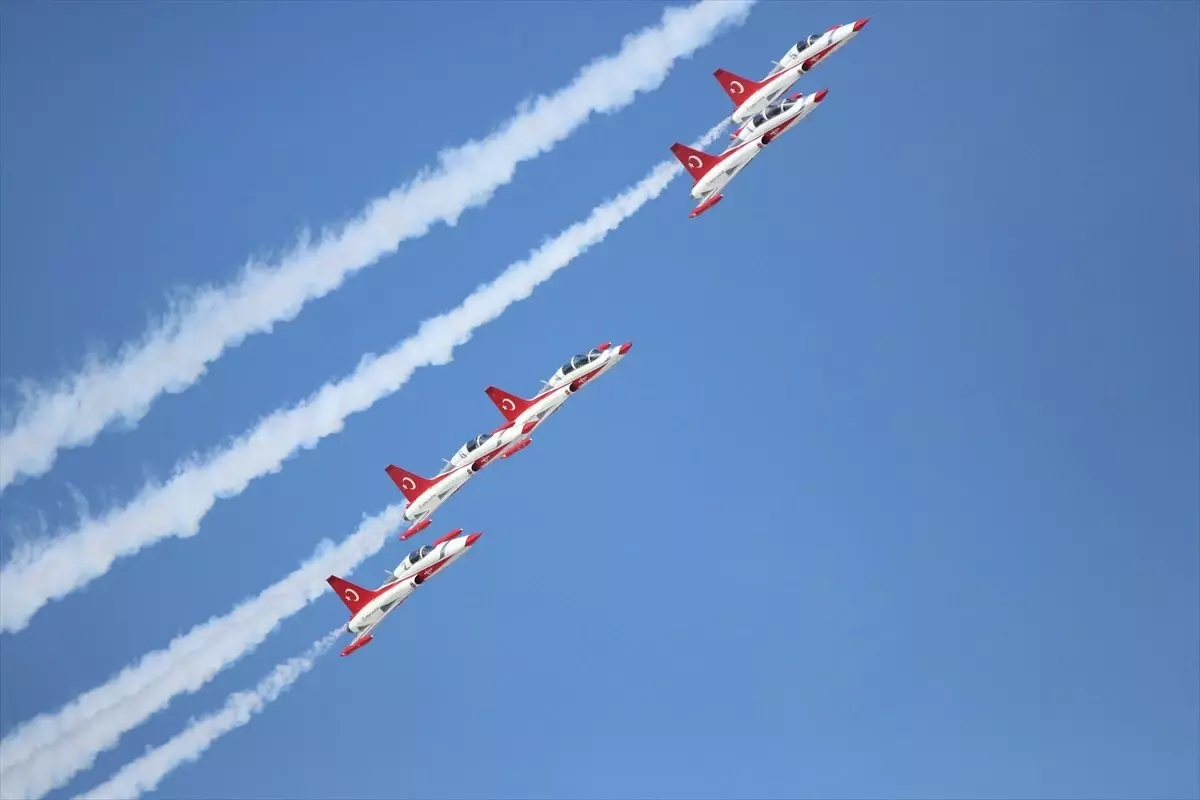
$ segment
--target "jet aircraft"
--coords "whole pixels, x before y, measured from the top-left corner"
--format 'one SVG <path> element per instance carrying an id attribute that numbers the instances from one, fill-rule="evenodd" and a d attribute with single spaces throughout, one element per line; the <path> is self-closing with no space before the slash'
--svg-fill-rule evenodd
<path id="1" fill-rule="evenodd" d="M 672 144 L 671 150 L 695 180 L 690 195 L 700 202 L 688 216 L 694 218 L 709 210 L 723 199 L 722 191 L 728 183 L 758 155 L 760 151 L 788 128 L 811 113 L 826 97 L 829 89 L 824 89 L 810 96 L 796 95 L 752 118 L 748 124 L 734 134 L 738 141 L 719 155 L 712 155 L 680 143 Z"/>
<path id="2" fill-rule="evenodd" d="M 335 575 L 328 576 L 327 582 L 347 607 L 352 616 L 345 630 L 355 636 L 354 640 L 340 652 L 342 656 L 347 656 L 374 640 L 372 630 L 392 611 L 407 599 L 413 591 L 430 577 L 466 553 L 482 535 L 480 531 L 458 539 L 463 529 L 456 529 L 409 554 L 390 575 L 391 579 L 376 590 L 365 589 Z"/>
<path id="3" fill-rule="evenodd" d="M 528 441 L 524 436 L 535 427 L 531 424 L 527 430 L 512 423 L 506 423 L 491 432 L 474 437 L 462 445 L 452 458 L 434 478 L 426 478 L 393 465 L 386 466 L 386 472 L 407 499 L 407 505 L 404 512 L 404 520 L 415 523 L 399 537 L 406 540 L 430 526 L 432 513 L 463 486 L 470 478 L 496 459 L 505 459 L 527 446 Z"/>
<path id="4" fill-rule="evenodd" d="M 806 98 L 802 93 L 795 94 L 780 103 L 772 105 L 752 118 L 745 125 L 731 133 L 729 138 L 736 144 L 748 142 L 761 137 L 764 145 L 769 144 L 791 126 L 803 119 L 824 99 L 829 90 L 823 89 L 817 93 Z"/>
<path id="5" fill-rule="evenodd" d="M 837 51 L 858 34 L 869 20 L 869 16 L 850 24 L 833 26 L 822 34 L 810 36 L 794 45 L 772 71 L 761 81 L 752 80 L 723 69 L 717 69 L 713 74 L 736 107 L 729 119 L 732 123 L 739 126 L 767 108 L 772 103 L 790 89 L 792 85 L 830 54 Z"/>
<path id="6" fill-rule="evenodd" d="M 530 433 L 547 418 L 561 408 L 570 396 L 620 362 L 632 347 L 632 342 L 627 342 L 614 349 L 608 341 L 586 353 L 577 355 L 560 367 L 549 380 L 543 382 L 543 390 L 532 399 L 524 399 L 493 386 L 486 388 L 487 394 L 510 425 L 519 426 L 522 433 L 521 441 L 512 446 L 520 450 L 532 443 Z"/>

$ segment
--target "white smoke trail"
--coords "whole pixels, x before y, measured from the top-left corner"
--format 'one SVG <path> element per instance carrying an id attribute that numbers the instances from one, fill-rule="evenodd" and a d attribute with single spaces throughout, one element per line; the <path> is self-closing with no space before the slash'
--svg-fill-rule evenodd
<path id="1" fill-rule="evenodd" d="M 187 537 L 197 534 L 202 519 L 219 498 L 239 495 L 252 480 L 280 469 L 285 460 L 301 448 L 314 448 L 322 438 L 341 431 L 347 417 L 398 391 L 418 367 L 449 363 L 455 347 L 468 341 L 476 329 L 494 319 L 596 243 L 663 190 L 682 169 L 674 160 L 661 163 L 644 179 L 534 251 L 525 261 L 511 265 L 491 283 L 480 287 L 453 310 L 422 322 L 418 332 L 384 355 L 364 357 L 355 373 L 337 383 L 328 383 L 300 405 L 272 413 L 222 451 L 197 464 L 182 465 L 165 485 L 148 485 L 130 504 L 98 518 L 86 519 L 72 532 L 19 549 L 0 573 L 0 631 L 22 630 L 43 605 L 77 590 L 109 570 L 114 561 L 170 536 Z M 724 126 L 722 122 L 697 143 L 701 148 L 714 140 Z"/>
<path id="2" fill-rule="evenodd" d="M 108 781 L 79 796 L 76 800 L 111 800 L 140 797 L 142 793 L 155 789 L 164 777 L 183 764 L 197 760 L 221 736 L 245 725 L 314 666 L 317 660 L 331 647 L 343 630 L 339 628 L 316 642 L 304 653 L 280 664 L 252 690 L 236 693 L 230 696 L 221 710 L 193 722 L 185 729 L 167 742 L 126 765 Z"/>
<path id="3" fill-rule="evenodd" d="M 326 231 L 318 244 L 309 244 L 307 234 L 296 249 L 274 266 L 251 263 L 236 281 L 221 288 L 207 288 L 171 310 L 137 342 L 128 344 L 112 361 L 93 359 L 54 388 L 23 385 L 23 404 L 11 429 L 0 435 L 0 492 L 20 476 L 38 476 L 50 470 L 60 449 L 90 444 L 103 429 L 118 419 L 135 425 L 161 394 L 182 392 L 202 377 L 207 365 L 254 333 L 269 332 L 275 324 L 295 318 L 307 302 L 336 290 L 348 277 L 396 250 L 401 241 L 422 236 L 437 222 L 454 225 L 463 211 L 487 203 L 496 189 L 511 181 L 517 165 L 551 149 L 597 113 L 612 113 L 632 103 L 638 93 L 656 90 L 679 59 L 689 57 L 726 28 L 743 22 L 755 0 L 706 0 L 685 8 L 668 8 L 659 23 L 625 39 L 619 52 L 588 64 L 566 88 L 527 104 L 490 136 L 439 154 L 439 167 L 368 205 L 361 215 L 336 232 Z"/>
<path id="4" fill-rule="evenodd" d="M 179 694 L 196 691 L 216 674 L 257 647 L 276 626 L 324 592 L 324 578 L 330 573 L 344 574 L 381 548 L 390 530 L 401 522 L 403 506 L 395 505 L 361 524 L 357 532 L 336 549 L 316 556 L 280 582 L 223 617 L 213 619 L 172 642 L 167 648 L 147 655 L 104 685 L 77 698 L 57 713 L 41 715 L 22 725 L 0 743 L 0 783 L 7 798 L 39 797 L 66 782 L 93 763 L 98 754 L 116 745 L 122 735 L 165 707 Z M 494 318 L 608 234 L 648 202 L 661 194 L 681 169 L 674 161 L 660 163 L 639 183 L 595 209 L 586 220 L 571 227 L 473 293 L 459 307 L 422 325 L 421 332 L 387 355 L 364 365 L 360 372 L 391 359 L 389 369 L 406 376 L 414 369 L 413 342 L 418 340 L 430 363 L 446 363 L 455 345 L 466 342 L 475 328 Z M 301 441 L 311 434 L 303 424 L 281 426 Z M 701 148 L 719 136 L 722 122 L 696 144 Z M 384 385 L 397 387 L 404 381 L 392 375 Z M 327 410 L 315 417 L 329 425 Z M 0 577 L 0 590 L 6 591 L 6 579 Z M 361 402 L 364 389 L 353 390 Z M 340 421 L 328 430 L 338 430 Z"/>
<path id="5" fill-rule="evenodd" d="M 356 532 L 335 548 L 326 540 L 319 545 L 315 555 L 283 579 L 220 617 L 214 617 L 171 641 L 167 647 L 144 655 L 137 663 L 126 668 L 104 684 L 81 695 L 55 713 L 45 713 L 19 726 L 0 743 L 0 784 L 5 800 L 41 797 L 93 764 L 99 754 L 115 746 L 123 735 L 168 706 L 176 696 L 197 691 L 220 672 L 254 650 L 282 622 L 328 591 L 325 579 L 330 573 L 344 576 L 381 549 L 390 534 L 402 521 L 403 506 L 397 504 L 362 522 Z"/>

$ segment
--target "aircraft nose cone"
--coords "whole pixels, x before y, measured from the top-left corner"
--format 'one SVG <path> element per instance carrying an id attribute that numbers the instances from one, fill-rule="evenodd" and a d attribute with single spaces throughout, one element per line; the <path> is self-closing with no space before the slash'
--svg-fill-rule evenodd
<path id="1" fill-rule="evenodd" d="M 864 18 L 857 21 L 853 24 L 853 32 L 857 33 L 862 30 L 869 21 L 870 17 Z"/>
<path id="2" fill-rule="evenodd" d="M 623 356 L 630 350 L 632 346 L 632 342 L 628 342 L 618 347 L 618 354 Z"/>
<path id="3" fill-rule="evenodd" d="M 813 98 L 814 103 L 820 103 L 824 99 L 828 92 L 828 88 L 821 90 L 814 95 Z"/>
<path id="4" fill-rule="evenodd" d="M 481 532 L 471 533 L 466 539 L 465 542 L 465 547 L 470 547 L 484 534 Z"/>

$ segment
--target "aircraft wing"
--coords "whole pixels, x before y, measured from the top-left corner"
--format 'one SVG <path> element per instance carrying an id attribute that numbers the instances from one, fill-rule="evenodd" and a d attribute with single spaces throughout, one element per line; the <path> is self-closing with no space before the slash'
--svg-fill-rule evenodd
<path id="1" fill-rule="evenodd" d="M 352 642 L 341 651 L 341 656 L 347 656 L 364 646 L 373 640 L 373 636 L 372 631 L 396 608 L 403 603 L 407 596 L 401 598 L 384 610 L 382 614 L 373 622 L 356 636 Z"/>
<path id="2" fill-rule="evenodd" d="M 410 525 L 398 538 L 402 541 L 412 537 L 426 528 L 431 524 L 430 519 L 433 513 L 433 509 L 418 515 Z"/>
<path id="3" fill-rule="evenodd" d="M 723 199 L 723 195 L 720 190 L 714 190 L 704 194 L 702 200 L 693 210 L 689 215 L 692 218 L 697 217 L 713 207 Z"/>
<path id="4" fill-rule="evenodd" d="M 761 152 L 762 144 L 758 141 L 750 158 L 724 170 L 727 179 L 713 190 L 705 194 L 700 202 L 688 216 L 692 218 L 697 217 L 710 209 L 722 200 L 724 196 L 724 192 L 728 187 L 730 182 Z"/>
<path id="5" fill-rule="evenodd" d="M 341 655 L 346 657 L 374 639 L 371 632 L 378 623 L 378 620 L 361 633 L 347 646 L 342 650 Z"/>

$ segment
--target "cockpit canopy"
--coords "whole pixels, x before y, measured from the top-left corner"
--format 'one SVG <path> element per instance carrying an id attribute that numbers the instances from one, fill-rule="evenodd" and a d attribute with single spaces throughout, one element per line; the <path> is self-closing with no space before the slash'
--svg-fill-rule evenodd
<path id="1" fill-rule="evenodd" d="M 561 372 L 564 376 L 595 361 L 603 355 L 603 351 L 594 348 L 586 354 L 576 355 L 569 361 L 562 366 Z"/>
<path id="2" fill-rule="evenodd" d="M 825 34 L 815 34 L 809 36 L 805 39 L 798 42 L 797 46 L 798 50 L 803 50 L 811 46 Z"/>
<path id="3" fill-rule="evenodd" d="M 468 454 L 481 446 L 490 439 L 492 433 L 488 433 L 484 434 L 481 434 L 469 440 L 464 444 L 463 448 Z"/>
<path id="4" fill-rule="evenodd" d="M 418 549 L 411 552 L 407 558 L 410 567 L 429 554 L 434 548 L 430 545 L 427 544 Z"/>
<path id="5" fill-rule="evenodd" d="M 751 123 L 756 127 L 762 125 L 781 114 L 786 110 L 794 106 L 798 101 L 789 99 L 778 105 L 771 106 L 763 112 L 756 114 Z"/>
<path id="6" fill-rule="evenodd" d="M 492 437 L 492 433 L 481 434 L 465 442 L 438 474 L 440 475 L 452 471 L 462 464 L 472 453 L 488 441 Z"/>

